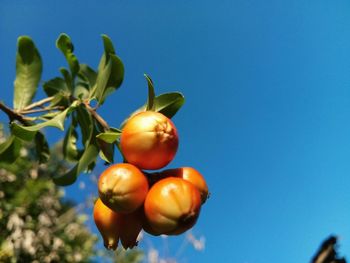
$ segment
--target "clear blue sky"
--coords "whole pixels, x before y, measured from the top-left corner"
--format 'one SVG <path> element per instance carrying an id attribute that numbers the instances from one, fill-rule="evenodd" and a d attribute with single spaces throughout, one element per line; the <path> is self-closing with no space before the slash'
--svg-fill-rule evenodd
<path id="1" fill-rule="evenodd" d="M 58 75 L 58 67 L 66 64 L 61 54 L 55 47 L 55 41 L 61 31 L 68 33 L 74 42 L 79 59 L 96 67 L 102 51 L 100 34 L 106 33 L 113 39 L 118 53 L 123 60 L 126 68 L 125 80 L 121 89 L 108 99 L 100 112 L 112 126 L 118 126 L 127 115 L 145 101 L 147 91 L 143 73 L 151 74 L 158 93 L 177 90 L 185 94 L 186 104 L 174 119 L 180 134 L 180 149 L 171 167 L 190 166 L 198 168 L 207 179 L 212 196 L 203 208 L 194 232 L 207 238 L 205 251 L 199 253 L 187 248 L 184 255 L 186 262 L 226 262 L 253 263 L 278 262 L 289 263 L 308 262 L 322 239 L 333 233 L 341 237 L 341 250 L 350 257 L 350 25 L 350 1 L 303 0 L 285 1 L 276 0 L 166 1 L 162 0 L 146 1 L 107 0 L 101 1 L 24 1 L 2 0 L 0 6 L 0 97 L 8 104 L 12 102 L 16 40 L 19 35 L 29 35 L 35 40 L 44 60 L 44 81 Z M 68 194 L 78 199 L 83 197 L 69 187 Z M 181 239 L 171 237 L 173 243 Z M 104 167 L 100 166 L 95 171 L 101 171 Z"/>

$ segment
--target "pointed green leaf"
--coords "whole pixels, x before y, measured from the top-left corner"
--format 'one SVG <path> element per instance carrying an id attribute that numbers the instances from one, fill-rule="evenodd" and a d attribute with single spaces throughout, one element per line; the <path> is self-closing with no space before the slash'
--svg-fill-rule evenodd
<path id="1" fill-rule="evenodd" d="M 63 143 L 63 154 L 65 159 L 71 162 L 77 162 L 79 159 L 81 155 L 81 151 L 79 151 L 77 146 L 78 134 L 76 130 L 76 122 L 73 118 L 70 126 L 65 136 Z"/>
<path id="2" fill-rule="evenodd" d="M 17 159 L 20 153 L 21 145 L 21 141 L 14 136 L 12 135 L 6 139 L 6 141 L 0 144 L 0 158 L 1 162 L 12 163 Z"/>
<path id="3" fill-rule="evenodd" d="M 104 132 L 97 135 L 96 138 L 103 141 L 107 143 L 113 143 L 117 141 L 117 139 L 119 139 L 121 135 L 121 131 L 118 132 L 114 131 L 106 131 L 108 132 Z"/>
<path id="4" fill-rule="evenodd" d="M 67 61 L 71 72 L 72 78 L 73 80 L 79 71 L 79 63 L 77 57 L 74 55 L 73 50 L 74 52 L 74 47 L 69 36 L 68 35 L 63 33 L 59 37 L 56 42 L 56 46 L 61 50 Z"/>
<path id="5" fill-rule="evenodd" d="M 88 169 L 91 164 L 95 161 L 97 156 L 99 152 L 99 150 L 97 146 L 93 144 L 90 144 L 85 150 L 81 157 L 79 161 L 71 170 L 66 173 L 62 175 L 55 176 L 53 179 L 54 182 L 59 185 L 64 186 L 70 185 L 74 183 L 79 175 L 81 173 Z"/>
<path id="6" fill-rule="evenodd" d="M 148 100 L 146 105 L 146 110 L 154 110 L 154 106 L 155 94 L 153 82 L 151 78 L 146 74 L 144 74 L 145 77 L 147 81 L 148 85 Z"/>
<path id="7" fill-rule="evenodd" d="M 63 131 L 64 129 L 64 122 L 66 117 L 68 113 L 76 107 L 76 103 L 73 103 L 71 106 L 50 120 L 45 122 L 43 122 L 30 126 L 22 126 L 16 123 L 11 123 L 11 130 L 14 135 L 19 138 L 26 141 L 30 141 L 34 139 L 35 134 L 42 128 L 50 126 L 58 128 Z"/>
<path id="8" fill-rule="evenodd" d="M 50 151 L 48 143 L 44 136 L 41 132 L 37 132 L 35 136 L 35 146 L 37 159 L 39 160 L 39 163 L 46 163 L 48 160 L 50 156 Z"/>
<path id="9" fill-rule="evenodd" d="M 23 36 L 18 38 L 18 48 L 16 58 L 16 78 L 14 84 L 14 109 L 21 109 L 25 107 L 31 103 L 34 96 L 35 96 L 39 82 L 41 78 L 42 68 L 42 63 L 40 55 L 33 41 L 27 36 Z"/>
<path id="10" fill-rule="evenodd" d="M 104 48 L 106 53 L 113 54 L 115 54 L 115 51 L 113 43 L 111 39 L 106 34 L 102 34 L 101 36 L 103 40 Z"/>
<path id="11" fill-rule="evenodd" d="M 103 42 L 104 48 L 104 52 L 103 56 L 102 56 L 98 67 L 98 71 L 102 70 L 107 64 L 109 61 L 110 56 L 111 54 L 115 54 L 115 50 L 112 41 L 107 35 L 103 34 L 101 35 Z"/>

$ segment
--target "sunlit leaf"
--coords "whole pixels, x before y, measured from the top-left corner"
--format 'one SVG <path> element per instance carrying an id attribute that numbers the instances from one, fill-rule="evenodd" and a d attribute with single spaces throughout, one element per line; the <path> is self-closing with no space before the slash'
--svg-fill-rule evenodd
<path id="1" fill-rule="evenodd" d="M 42 68 L 42 63 L 40 55 L 33 41 L 27 36 L 23 36 L 18 38 L 18 48 L 16 58 L 16 78 L 14 84 L 14 109 L 21 109 L 25 107 L 31 103 L 34 96 L 37 90 L 38 85 L 41 78 Z"/>
<path id="2" fill-rule="evenodd" d="M 35 143 L 36 155 L 39 162 L 40 163 L 46 163 L 48 160 L 50 156 L 50 151 L 48 143 L 45 137 L 41 132 L 37 132 L 35 136 Z"/>
<path id="3" fill-rule="evenodd" d="M 58 128 L 59 129 L 63 131 L 64 129 L 64 122 L 66 117 L 68 113 L 76 107 L 76 103 L 73 103 L 71 106 L 50 120 L 37 124 L 30 126 L 23 126 L 16 123 L 11 123 L 11 130 L 14 135 L 19 138 L 26 141 L 31 141 L 33 140 L 36 133 L 41 129 L 49 126 Z"/>
<path id="4" fill-rule="evenodd" d="M 74 47 L 69 36 L 66 34 L 61 34 L 57 40 L 56 43 L 57 48 L 61 50 L 67 61 L 71 72 L 71 73 L 73 80 L 79 71 L 79 63 L 77 57 L 74 55 L 73 50 L 74 52 Z"/>
<path id="5" fill-rule="evenodd" d="M 81 84 L 77 84 L 75 87 L 73 96 L 80 99 L 85 99 L 89 97 L 90 94 L 88 89 L 86 88 L 87 87 Z"/>
<path id="6" fill-rule="evenodd" d="M 121 135 L 121 131 L 106 131 L 108 132 L 104 132 L 97 135 L 96 138 L 103 141 L 107 143 L 113 143 L 117 141 L 117 139 L 119 139 Z"/>
<path id="7" fill-rule="evenodd" d="M 64 174 L 55 176 L 53 179 L 54 182 L 59 185 L 64 186 L 70 185 L 74 183 L 79 175 L 81 173 L 88 169 L 89 165 L 93 163 L 98 155 L 99 151 L 98 147 L 94 144 L 90 144 L 85 150 L 82 155 L 79 161 L 78 162 L 71 170 Z"/>

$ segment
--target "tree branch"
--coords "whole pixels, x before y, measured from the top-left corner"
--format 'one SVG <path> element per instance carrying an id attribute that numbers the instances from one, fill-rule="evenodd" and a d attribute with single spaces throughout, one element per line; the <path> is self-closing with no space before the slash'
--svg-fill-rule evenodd
<path id="1" fill-rule="evenodd" d="M 95 109 L 92 108 L 89 104 L 85 104 L 85 105 L 87 109 L 95 119 L 104 129 L 105 130 L 109 130 L 110 128 L 107 122 L 97 113 Z"/>
<path id="2" fill-rule="evenodd" d="M 39 107 L 46 103 L 47 103 L 53 100 L 54 96 L 50 97 L 48 97 L 33 103 L 27 106 L 20 111 L 27 111 L 36 107 Z"/>
<path id="3" fill-rule="evenodd" d="M 26 115 L 24 114 L 30 114 L 35 113 L 48 111 L 55 110 L 63 110 L 66 108 L 62 106 L 57 106 L 55 107 L 47 108 L 49 107 L 44 108 L 29 110 L 21 110 L 19 113 Z"/>
<path id="4" fill-rule="evenodd" d="M 20 122 L 25 125 L 28 125 L 28 121 L 30 121 L 22 115 L 16 112 L 10 108 L 6 106 L 3 102 L 0 102 L 0 110 L 1 110 L 6 114 L 7 114 L 11 122 L 14 120 L 18 120 Z"/>

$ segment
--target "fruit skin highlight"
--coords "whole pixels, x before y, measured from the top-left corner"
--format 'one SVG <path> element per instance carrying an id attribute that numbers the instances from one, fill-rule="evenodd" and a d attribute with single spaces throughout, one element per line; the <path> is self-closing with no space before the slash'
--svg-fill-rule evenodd
<path id="1" fill-rule="evenodd" d="M 142 206 L 148 192 L 148 181 L 144 174 L 136 167 L 134 165 L 126 163 L 121 163 L 119 164 L 115 164 L 106 169 L 100 176 L 98 183 L 99 196 L 105 205 L 114 211 L 120 213 L 130 213 Z"/>
<path id="2" fill-rule="evenodd" d="M 161 172 L 160 171 L 159 178 L 176 177 L 181 178 L 193 184 L 199 191 L 201 195 L 202 204 L 204 204 L 208 198 L 209 194 L 209 192 L 207 184 L 204 178 L 201 173 L 195 169 L 191 167 L 180 167 L 182 168 L 171 169 L 165 170 Z"/>
<path id="3" fill-rule="evenodd" d="M 175 156 L 178 146 L 178 134 L 175 126 L 171 120 L 162 114 L 154 111 L 144 111 L 132 116 L 126 123 L 122 131 L 120 142 L 121 150 L 125 159 L 130 163 L 141 169 L 152 170 L 160 169 L 166 166 Z"/>
<path id="4" fill-rule="evenodd" d="M 146 220 L 145 227 L 151 233 L 155 235 L 165 234 L 170 235 L 178 235 L 190 229 L 197 222 L 201 207 L 201 197 L 199 192 L 194 185 L 180 178 L 170 177 L 161 180 L 154 184 L 147 195 L 144 205 L 144 211 Z"/>
<path id="5" fill-rule="evenodd" d="M 120 236 L 120 225 L 118 222 L 120 219 L 120 215 L 116 213 L 110 209 L 105 205 L 103 203 L 100 198 L 96 200 L 93 213 L 95 223 L 97 227 L 103 238 L 105 247 L 110 250 L 114 250 L 117 248 Z"/>

